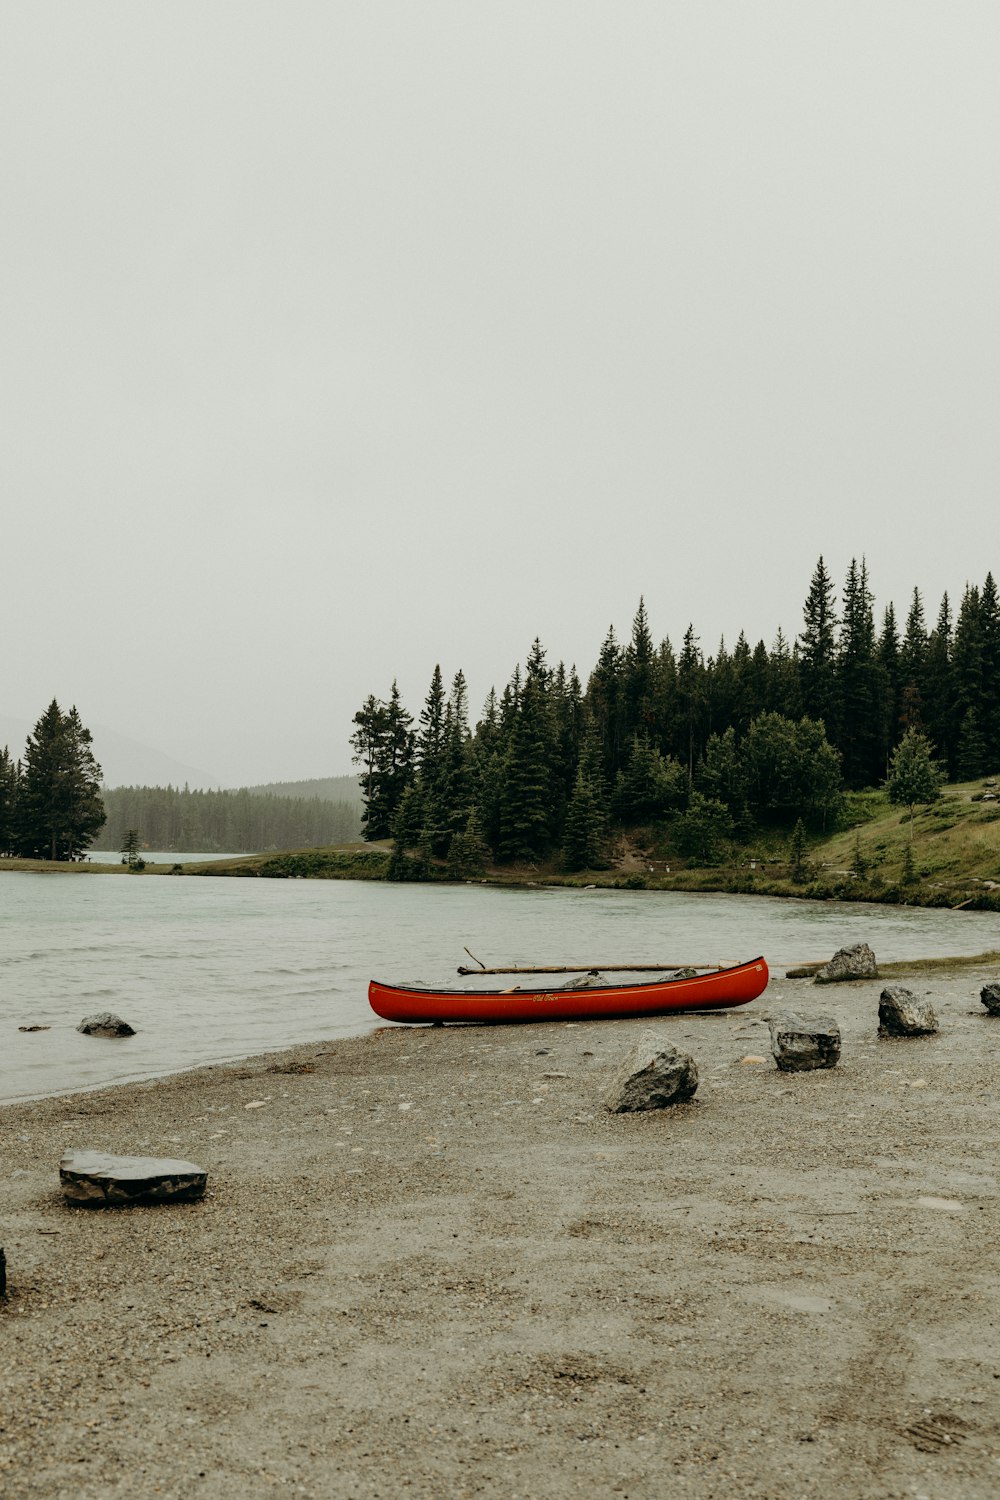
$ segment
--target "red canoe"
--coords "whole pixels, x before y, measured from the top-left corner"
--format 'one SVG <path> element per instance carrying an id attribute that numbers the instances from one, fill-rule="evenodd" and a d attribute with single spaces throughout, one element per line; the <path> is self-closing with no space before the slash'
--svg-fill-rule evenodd
<path id="1" fill-rule="evenodd" d="M 768 983 L 768 967 L 762 956 L 740 965 L 685 978 L 662 978 L 642 983 L 606 984 L 585 988 L 519 988 L 503 990 L 444 990 L 369 982 L 369 1002 L 376 1014 L 386 1020 L 415 1024 L 449 1022 L 521 1022 L 545 1020 L 585 1020 L 726 1008 L 747 1003 L 761 994 Z"/>

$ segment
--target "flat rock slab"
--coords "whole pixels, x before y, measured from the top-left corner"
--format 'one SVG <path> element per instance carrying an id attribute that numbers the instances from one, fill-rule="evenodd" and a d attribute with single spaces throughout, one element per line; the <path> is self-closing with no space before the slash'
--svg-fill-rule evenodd
<path id="1" fill-rule="evenodd" d="M 816 971 L 814 983 L 819 984 L 878 978 L 878 971 L 874 952 L 868 944 L 863 943 L 839 949 L 829 961 Z"/>
<path id="2" fill-rule="evenodd" d="M 881 1035 L 902 1036 L 929 1035 L 937 1032 L 939 1028 L 935 1012 L 929 1001 L 919 998 L 903 986 L 889 986 L 881 992 L 879 1007 L 879 1030 Z"/>
<path id="3" fill-rule="evenodd" d="M 1000 984 L 992 983 L 983 987 L 980 992 L 980 999 L 982 1004 L 991 1015 L 1000 1015 Z"/>
<path id="4" fill-rule="evenodd" d="M 104 1012 L 85 1018 L 77 1025 L 76 1029 L 83 1034 L 110 1037 L 130 1036 L 135 1034 L 135 1029 L 128 1023 L 121 1018 L 109 1012 Z"/>
<path id="5" fill-rule="evenodd" d="M 831 1017 L 818 1017 L 807 1019 L 788 1013 L 773 1015 L 768 1021 L 771 1037 L 771 1050 L 778 1068 L 783 1071 L 808 1071 L 837 1066 L 841 1052 L 841 1033 L 838 1023 Z"/>
<path id="6" fill-rule="evenodd" d="M 196 1164 L 177 1159 L 123 1156 L 91 1151 L 70 1151 L 60 1161 L 60 1177 L 66 1202 L 80 1206 L 97 1207 L 190 1201 L 204 1196 L 208 1173 Z"/>
<path id="7" fill-rule="evenodd" d="M 661 1109 L 685 1102 L 694 1096 L 699 1082 L 698 1070 L 694 1060 L 671 1045 L 658 1042 L 655 1038 L 646 1038 L 631 1049 L 616 1072 L 605 1094 L 604 1105 L 610 1112 L 629 1112 Z"/>

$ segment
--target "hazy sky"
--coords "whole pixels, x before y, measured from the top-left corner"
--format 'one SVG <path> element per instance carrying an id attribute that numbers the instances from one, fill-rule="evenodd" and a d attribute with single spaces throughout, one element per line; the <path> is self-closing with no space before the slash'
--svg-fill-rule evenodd
<path id="1" fill-rule="evenodd" d="M 810 576 L 820 552 L 840 586 L 852 556 L 866 554 L 879 611 L 890 598 L 904 614 L 915 584 L 932 619 L 942 596 L 995 571 L 1000 458 L 1000 9 L 995 0 L 608 0 L 321 0 L 1 2 L 0 14 L 0 383 L 4 629 L 0 714 L 33 721 L 50 699 L 233 785 L 345 772 L 352 715 L 368 692 L 386 696 L 394 676 L 416 713 L 434 668 L 466 670 L 474 712 L 540 636 L 550 655 L 588 672 L 610 624 L 626 638 L 641 594 L 657 640 L 694 624 L 704 644 L 797 633 Z"/>

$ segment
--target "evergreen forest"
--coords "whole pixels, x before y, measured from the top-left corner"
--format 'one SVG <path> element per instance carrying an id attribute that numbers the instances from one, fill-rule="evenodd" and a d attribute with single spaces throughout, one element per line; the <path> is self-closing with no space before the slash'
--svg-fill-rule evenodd
<path id="1" fill-rule="evenodd" d="M 622 830 L 651 829 L 663 851 L 693 862 L 713 863 L 761 830 L 783 830 L 796 838 L 837 828 L 846 793 L 885 785 L 895 753 L 910 730 L 949 779 L 972 779 L 998 769 L 1000 737 L 1000 603 L 992 573 L 979 585 L 967 585 L 956 611 L 946 593 L 932 621 L 916 588 L 903 619 L 889 603 L 878 618 L 866 562 L 853 560 L 839 594 L 821 556 L 809 581 L 800 633 L 752 645 L 744 634 L 707 654 L 691 623 L 676 650 L 668 638 L 655 643 L 642 598 L 625 641 L 610 628 L 585 683 L 573 667 L 550 664 L 538 639 L 501 692 L 491 690 L 475 728 L 470 728 L 466 679 L 460 669 L 447 685 L 438 665 L 416 719 L 401 700 L 396 682 L 385 700 L 369 696 L 353 718 L 352 755 L 361 772 L 364 838 L 393 841 L 391 872 L 395 878 L 422 878 L 443 869 L 456 878 L 480 874 L 487 864 L 554 863 L 568 870 L 602 868 Z"/>
<path id="2" fill-rule="evenodd" d="M 349 801 L 331 801 L 319 796 L 291 796 L 247 790 L 192 790 L 186 788 L 129 786 L 103 790 L 107 823 L 98 843 L 102 849 L 122 851 L 130 830 L 137 832 L 140 849 L 237 853 L 321 847 L 360 839 L 359 806 Z"/>

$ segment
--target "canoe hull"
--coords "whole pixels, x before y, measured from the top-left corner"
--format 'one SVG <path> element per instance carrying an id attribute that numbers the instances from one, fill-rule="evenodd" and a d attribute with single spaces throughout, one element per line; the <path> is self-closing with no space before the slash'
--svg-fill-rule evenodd
<path id="1" fill-rule="evenodd" d="M 766 961 L 759 957 L 744 964 L 687 978 L 660 980 L 635 984 L 610 985 L 578 990 L 533 988 L 508 991 L 445 991 L 387 984 L 372 979 L 369 986 L 369 1002 L 375 1013 L 385 1020 L 414 1024 L 428 1024 L 445 1022 L 506 1023 L 559 1020 L 586 1020 L 659 1015 L 675 1011 L 713 1010 L 746 1004 L 761 994 L 769 981 Z"/>

